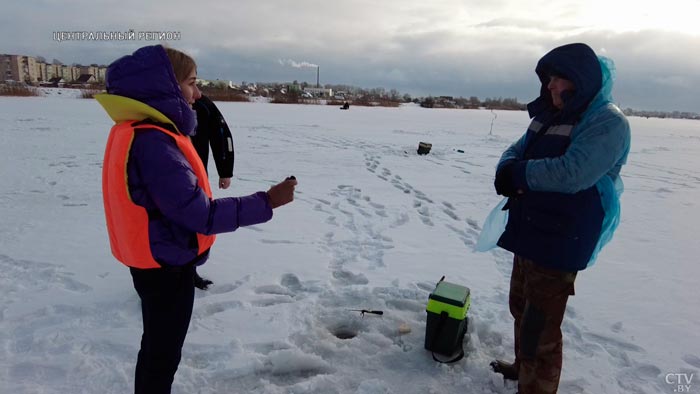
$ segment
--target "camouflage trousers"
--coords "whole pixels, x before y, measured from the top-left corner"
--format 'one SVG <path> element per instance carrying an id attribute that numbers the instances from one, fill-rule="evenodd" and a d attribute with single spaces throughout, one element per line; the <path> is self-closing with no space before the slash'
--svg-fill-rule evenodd
<path id="1" fill-rule="evenodd" d="M 577 272 L 563 272 L 544 268 L 529 260 L 516 255 L 514 259 L 510 285 L 509 304 L 511 313 L 515 320 L 514 328 L 515 342 L 515 366 L 518 371 L 518 394 L 548 394 L 557 392 L 562 368 L 562 338 L 561 327 L 568 297 L 574 295 L 574 283 Z"/>

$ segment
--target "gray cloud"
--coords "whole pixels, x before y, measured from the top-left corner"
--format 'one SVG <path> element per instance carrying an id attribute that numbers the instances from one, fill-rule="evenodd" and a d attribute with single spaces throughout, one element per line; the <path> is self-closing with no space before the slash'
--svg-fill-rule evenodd
<path id="1" fill-rule="evenodd" d="M 30 4 L 11 3 L 0 17 L 0 52 L 41 55 L 50 60 L 56 57 L 66 63 L 107 63 L 142 46 L 159 42 L 131 41 L 82 41 L 54 42 L 53 31 L 179 31 L 183 39 L 166 43 L 190 53 L 197 59 L 200 77 L 240 81 L 315 81 L 315 70 L 280 64 L 281 59 L 320 65 L 322 83 L 341 83 L 367 87 L 393 88 L 416 95 L 444 95 L 490 97 L 515 97 L 522 101 L 531 100 L 539 90 L 534 68 L 539 57 L 555 46 L 571 42 L 586 42 L 599 53 L 610 57 L 617 63 L 618 75 L 614 96 L 622 106 L 642 109 L 683 110 L 700 112 L 700 72 L 700 40 L 694 34 L 654 30 L 627 32 L 596 30 L 577 16 L 585 13 L 587 5 L 579 2 L 557 5 L 542 0 L 525 4 L 512 0 L 482 2 L 449 0 L 429 2 L 386 0 L 380 2 L 365 0 L 338 2 L 306 0 L 287 1 L 279 0 L 193 3 L 179 0 L 143 3 L 133 0 L 56 2 L 46 0 Z"/>

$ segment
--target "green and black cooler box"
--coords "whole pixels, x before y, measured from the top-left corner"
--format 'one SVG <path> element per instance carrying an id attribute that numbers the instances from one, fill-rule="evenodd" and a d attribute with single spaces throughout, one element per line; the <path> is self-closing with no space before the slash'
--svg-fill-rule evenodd
<path id="1" fill-rule="evenodd" d="M 427 320 L 425 340 L 425 349 L 440 354 L 449 356 L 461 351 L 462 340 L 467 330 L 467 313 L 470 306 L 470 288 L 440 280 L 435 289 L 429 296 L 427 307 Z"/>

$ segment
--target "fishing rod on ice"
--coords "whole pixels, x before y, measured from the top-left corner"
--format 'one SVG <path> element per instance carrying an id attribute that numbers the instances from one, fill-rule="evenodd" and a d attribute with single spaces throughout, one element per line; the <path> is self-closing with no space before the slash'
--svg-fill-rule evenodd
<path id="1" fill-rule="evenodd" d="M 363 318 L 365 314 L 365 313 L 377 315 L 381 316 L 384 312 L 380 310 L 376 310 L 358 309 L 349 309 L 349 311 L 361 312 L 360 313 L 360 314 Z"/>

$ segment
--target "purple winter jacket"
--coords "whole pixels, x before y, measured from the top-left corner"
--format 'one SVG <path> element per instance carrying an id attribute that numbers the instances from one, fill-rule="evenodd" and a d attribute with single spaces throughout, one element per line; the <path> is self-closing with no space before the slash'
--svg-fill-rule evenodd
<path id="1" fill-rule="evenodd" d="M 272 219 L 272 210 L 265 192 L 258 192 L 250 196 L 210 199 L 198 185 L 194 171 L 172 138 L 159 130 L 138 130 L 134 138 L 127 163 L 127 176 L 129 189 L 133 202 L 145 208 L 149 214 L 149 240 L 154 259 L 163 266 L 180 266 L 190 263 L 202 265 L 208 257 L 208 251 L 199 256 L 196 233 L 213 234 L 235 231 L 238 227 L 262 223 Z M 173 121 L 181 132 L 191 135 L 196 127 L 196 115 L 182 96 L 169 59 L 161 45 L 140 48 L 133 55 L 122 57 L 110 65 L 107 72 L 107 93 L 128 97 L 142 102 L 156 109 Z"/>

